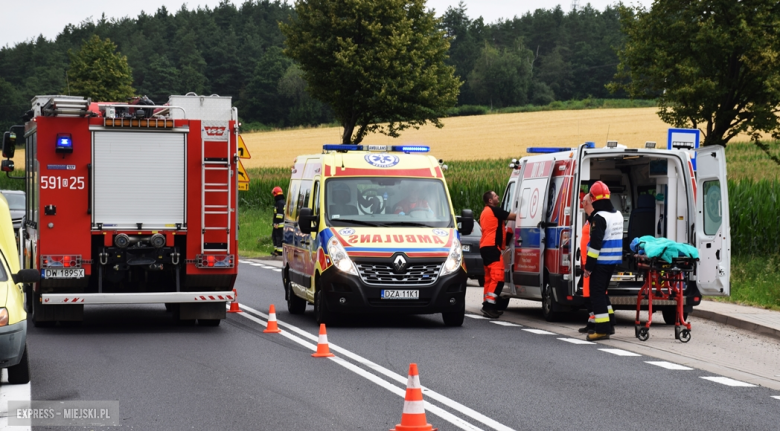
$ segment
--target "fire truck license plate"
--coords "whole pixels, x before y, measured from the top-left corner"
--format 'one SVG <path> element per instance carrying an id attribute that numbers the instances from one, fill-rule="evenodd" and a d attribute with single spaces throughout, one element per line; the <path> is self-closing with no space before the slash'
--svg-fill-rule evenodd
<path id="1" fill-rule="evenodd" d="M 419 299 L 419 290 L 381 290 L 381 299 Z"/>
<path id="2" fill-rule="evenodd" d="M 63 278 L 84 278 L 84 269 L 82 268 L 80 269 L 45 269 L 44 278 L 48 279 Z"/>

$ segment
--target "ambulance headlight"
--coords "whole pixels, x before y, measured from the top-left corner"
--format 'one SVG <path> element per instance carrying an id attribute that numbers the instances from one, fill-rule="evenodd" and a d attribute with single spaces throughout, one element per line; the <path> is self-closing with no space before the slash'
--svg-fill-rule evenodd
<path id="1" fill-rule="evenodd" d="M 342 245 L 336 238 L 331 238 L 327 245 L 328 253 L 333 264 L 335 266 L 340 270 L 345 273 L 354 275 L 358 275 L 356 268 Z"/>
<path id="2" fill-rule="evenodd" d="M 447 259 L 444 264 L 441 273 L 442 276 L 447 275 L 456 271 L 461 266 L 462 262 L 462 250 L 460 241 L 456 238 L 454 238 Z"/>

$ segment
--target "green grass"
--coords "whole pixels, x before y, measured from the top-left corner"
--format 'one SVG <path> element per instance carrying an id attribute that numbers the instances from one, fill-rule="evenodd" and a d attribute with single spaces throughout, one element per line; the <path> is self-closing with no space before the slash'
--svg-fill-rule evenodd
<path id="1" fill-rule="evenodd" d="M 710 298 L 720 302 L 728 302 L 761 307 L 780 311 L 780 254 L 766 256 L 732 256 L 731 267 L 731 296 Z"/>
<path id="2" fill-rule="evenodd" d="M 273 245 L 271 237 L 271 230 L 272 210 L 267 208 L 241 208 L 239 211 L 239 255 L 243 257 L 252 257 L 269 256 L 273 250 Z"/>

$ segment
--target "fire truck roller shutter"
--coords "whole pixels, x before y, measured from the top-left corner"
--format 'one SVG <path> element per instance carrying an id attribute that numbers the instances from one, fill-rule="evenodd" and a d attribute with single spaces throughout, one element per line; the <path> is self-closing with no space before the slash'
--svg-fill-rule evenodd
<path id="1" fill-rule="evenodd" d="M 137 229 L 137 223 L 143 223 L 143 229 L 160 229 L 185 223 L 185 163 L 186 157 L 185 134 L 180 132 L 95 131 L 93 142 L 93 222 L 121 229 Z"/>

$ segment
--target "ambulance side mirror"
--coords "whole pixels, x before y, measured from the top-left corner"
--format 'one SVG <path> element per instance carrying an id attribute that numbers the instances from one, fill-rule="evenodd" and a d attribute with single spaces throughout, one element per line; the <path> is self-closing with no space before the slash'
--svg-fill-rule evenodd
<path id="1" fill-rule="evenodd" d="M 474 223 L 473 212 L 469 209 L 465 209 L 461 211 L 461 215 L 458 220 L 459 226 L 458 231 L 463 235 L 468 235 L 472 233 Z"/>
<path id="2" fill-rule="evenodd" d="M 5 131 L 3 135 L 2 148 L 2 154 L 3 158 L 9 159 L 14 157 L 16 140 L 16 134 L 9 131 Z"/>
<path id="3" fill-rule="evenodd" d="M 311 208 L 301 208 L 299 212 L 299 227 L 301 232 L 305 234 L 310 234 L 317 229 L 317 216 L 313 215 Z"/>

